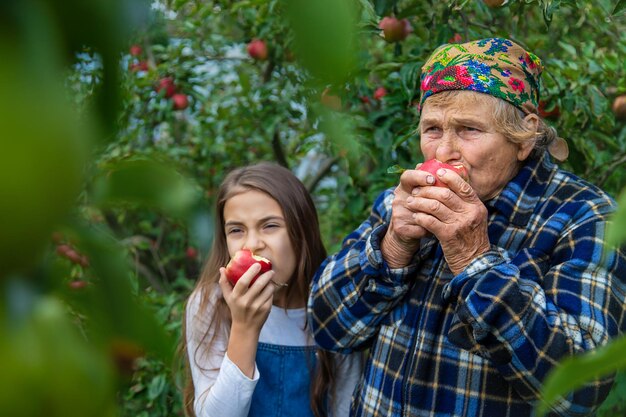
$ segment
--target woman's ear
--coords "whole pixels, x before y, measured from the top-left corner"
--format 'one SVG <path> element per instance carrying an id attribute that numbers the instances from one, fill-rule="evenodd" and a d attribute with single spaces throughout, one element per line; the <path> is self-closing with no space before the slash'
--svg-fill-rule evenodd
<path id="1" fill-rule="evenodd" d="M 529 139 L 519 144 L 519 147 L 517 155 L 517 160 L 522 161 L 527 159 L 534 147 L 538 128 L 539 120 L 537 115 L 533 113 L 527 115 L 524 119 L 524 123 L 526 124 L 528 131 L 532 133 Z"/>

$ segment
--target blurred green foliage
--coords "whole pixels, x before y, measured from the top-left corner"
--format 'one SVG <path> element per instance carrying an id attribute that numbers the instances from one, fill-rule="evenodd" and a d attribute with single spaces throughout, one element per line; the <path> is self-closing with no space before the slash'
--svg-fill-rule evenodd
<path id="1" fill-rule="evenodd" d="M 421 161 L 417 134 L 420 67 L 438 44 L 494 36 L 510 37 L 541 57 L 545 66 L 542 89 L 543 115 L 569 143 L 570 157 L 563 166 L 621 198 L 613 242 L 623 241 L 626 176 L 626 124 L 610 109 L 616 97 L 626 94 L 626 6 L 624 0 L 509 0 L 503 7 L 489 8 L 480 0 L 423 1 L 419 0 L 245 0 L 223 1 L 159 0 L 102 0 L 89 2 L 52 0 L 6 0 L 0 4 L 0 128 L 3 148 L 0 158 L 0 364 L 0 385 L 0 414 L 41 416 L 37 404 L 50 404 L 50 415 L 182 416 L 180 389 L 183 375 L 173 347 L 180 337 L 184 301 L 195 281 L 212 240 L 212 206 L 217 186 L 229 169 L 261 160 L 273 160 L 292 169 L 312 192 L 318 206 L 323 234 L 329 253 L 340 247 L 341 239 L 363 219 L 376 194 L 398 181 L 392 166 L 410 167 Z M 408 19 L 414 31 L 403 42 L 389 43 L 382 38 L 377 24 L 384 15 Z M 618 374 L 616 387 L 599 416 L 626 414 L 624 374 Z M 268 59 L 256 61 L 246 53 L 246 46 L 253 38 L 266 42 Z M 175 108 L 174 94 L 185 95 L 189 104 Z M 573 371 L 565 379 L 578 383 L 587 375 Z M 605 354 L 609 369 L 614 353 Z"/>

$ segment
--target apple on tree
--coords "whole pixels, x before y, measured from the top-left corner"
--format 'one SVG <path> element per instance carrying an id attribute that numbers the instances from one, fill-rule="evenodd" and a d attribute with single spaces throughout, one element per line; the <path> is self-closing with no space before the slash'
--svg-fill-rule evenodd
<path id="1" fill-rule="evenodd" d="M 176 88 L 173 77 L 165 77 L 160 79 L 155 89 L 159 93 L 164 92 L 164 97 L 168 98 L 172 97 L 176 92 Z"/>
<path id="2" fill-rule="evenodd" d="M 266 60 L 268 56 L 268 52 L 266 43 L 262 40 L 258 39 L 253 39 L 247 46 L 247 52 L 253 59 L 258 60 Z"/>
<path id="3" fill-rule="evenodd" d="M 403 41 L 409 34 L 413 32 L 413 28 L 407 18 L 402 19 L 398 19 L 392 16 L 386 16 L 381 20 L 379 24 L 379 28 L 383 30 L 384 39 L 388 42 L 392 43 L 395 42 Z"/>
<path id="4" fill-rule="evenodd" d="M 379 100 L 380 100 L 385 96 L 387 95 L 387 90 L 383 87 L 379 87 L 374 91 L 373 95 L 374 99 Z"/>
<path id="5" fill-rule="evenodd" d="M 176 110 L 183 110 L 188 107 L 188 99 L 187 95 L 179 93 L 172 95 L 173 108 Z"/>
<path id="6" fill-rule="evenodd" d="M 447 185 L 440 180 L 436 174 L 440 168 L 447 169 L 457 173 L 460 176 L 467 182 L 469 178 L 466 168 L 462 165 L 458 165 L 454 166 L 443 162 L 436 159 L 432 159 L 424 162 L 418 169 L 419 170 L 425 171 L 430 173 L 434 176 L 435 180 L 434 186 L 443 187 L 447 187 Z"/>
<path id="7" fill-rule="evenodd" d="M 258 274 L 251 280 L 250 285 L 254 283 L 258 277 L 272 268 L 271 262 L 267 259 L 261 256 L 254 255 L 250 250 L 245 248 L 236 252 L 234 256 L 227 265 L 225 273 L 227 278 L 234 286 L 241 277 L 253 264 L 258 263 L 262 266 Z"/>
<path id="8" fill-rule="evenodd" d="M 615 115 L 616 119 L 621 120 L 626 120 L 626 94 L 616 97 L 612 105 L 612 109 Z"/>
<path id="9" fill-rule="evenodd" d="M 139 45 L 135 44 L 131 46 L 129 51 L 131 55 L 137 57 L 141 55 L 142 53 L 142 47 Z"/>

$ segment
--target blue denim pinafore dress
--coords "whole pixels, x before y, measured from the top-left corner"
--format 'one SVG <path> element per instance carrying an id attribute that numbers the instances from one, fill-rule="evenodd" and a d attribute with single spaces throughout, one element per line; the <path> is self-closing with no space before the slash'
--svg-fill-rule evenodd
<path id="1" fill-rule="evenodd" d="M 253 395 L 248 417 L 313 417 L 310 405 L 310 386 L 313 372 L 316 364 L 315 347 L 311 346 L 283 346 L 263 343 L 259 343 L 257 348 L 256 361 L 260 376 Z"/>

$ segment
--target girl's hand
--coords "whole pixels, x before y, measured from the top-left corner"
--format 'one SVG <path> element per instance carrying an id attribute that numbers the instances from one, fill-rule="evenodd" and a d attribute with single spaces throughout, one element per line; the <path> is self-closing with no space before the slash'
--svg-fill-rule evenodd
<path id="1" fill-rule="evenodd" d="M 260 265 L 255 263 L 244 273 L 234 287 L 225 276 L 225 268 L 220 268 L 220 277 L 219 284 L 226 302 L 230 310 L 233 328 L 250 331 L 258 334 L 269 314 L 273 302 L 274 286 L 271 282 L 274 275 L 274 271 L 269 271 L 260 276 L 251 286 L 250 281 L 257 275 L 260 270 Z"/>
<path id="2" fill-rule="evenodd" d="M 268 317 L 273 302 L 274 286 L 271 281 L 275 273 L 271 270 L 263 274 L 250 287 L 250 283 L 260 270 L 261 266 L 257 263 L 251 266 L 242 276 L 234 286 L 226 279 L 225 268 L 220 268 L 220 277 L 219 284 L 226 302 L 230 310 L 232 320 L 227 350 L 228 357 L 249 379 L 254 377 L 256 351 L 261 329 Z"/>

